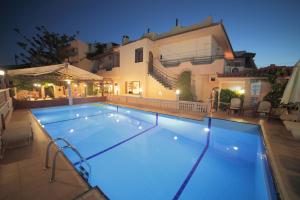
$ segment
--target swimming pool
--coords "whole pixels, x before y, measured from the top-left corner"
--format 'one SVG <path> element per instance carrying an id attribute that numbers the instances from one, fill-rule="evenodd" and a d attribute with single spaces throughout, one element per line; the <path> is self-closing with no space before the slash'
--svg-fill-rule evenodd
<path id="1" fill-rule="evenodd" d="M 113 199 L 277 199 L 272 179 L 266 158 L 264 147 L 260 133 L 260 126 L 223 120 L 206 118 L 202 121 L 181 118 L 99 103 L 81 105 L 57 107 L 42 109 L 33 109 L 32 113 L 52 139 L 62 137 L 71 143 L 87 160 L 92 169 L 87 181 L 92 186 L 98 186 L 108 198 Z M 78 157 L 71 151 L 67 149 L 64 152 L 66 157 L 70 160 L 79 172 Z M 63 143 L 57 142 L 58 147 Z"/>

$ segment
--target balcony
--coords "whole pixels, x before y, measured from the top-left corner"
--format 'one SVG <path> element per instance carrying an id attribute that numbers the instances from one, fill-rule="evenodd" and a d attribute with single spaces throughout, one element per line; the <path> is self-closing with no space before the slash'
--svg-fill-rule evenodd
<path id="1" fill-rule="evenodd" d="M 224 55 L 213 55 L 215 56 L 210 56 L 194 57 L 190 57 L 174 59 L 160 59 L 161 64 L 165 67 L 175 67 L 180 65 L 181 63 L 186 62 L 192 62 L 190 63 L 194 65 L 205 64 L 210 64 L 214 62 L 216 60 L 225 58 L 224 57 Z"/>

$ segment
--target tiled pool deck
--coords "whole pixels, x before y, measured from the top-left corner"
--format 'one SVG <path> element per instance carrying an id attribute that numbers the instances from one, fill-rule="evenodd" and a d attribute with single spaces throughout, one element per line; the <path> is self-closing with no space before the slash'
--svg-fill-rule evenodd
<path id="1" fill-rule="evenodd" d="M 43 165 L 45 153 L 45 149 L 49 140 L 44 133 L 39 132 L 34 135 L 34 140 L 32 144 L 28 146 L 12 150 L 7 151 L 3 160 L 0 161 L 0 200 L 13 199 L 28 199 L 32 200 L 39 199 L 71 199 L 88 190 L 88 186 L 78 174 L 74 170 L 64 157 L 59 157 L 57 175 L 57 181 L 53 183 L 49 184 L 50 170 L 43 170 Z M 264 119 L 257 119 L 232 115 L 231 116 L 221 113 L 213 113 L 212 117 L 244 122 L 260 124 L 262 128 L 269 157 L 276 180 L 281 199 L 300 199 L 300 141 L 295 141 L 290 133 L 284 127 L 280 120 L 272 119 L 268 120 Z M 155 109 L 144 109 L 144 110 L 163 113 L 173 115 L 201 120 L 205 116 L 197 114 L 186 114 L 175 112 L 166 112 Z M 26 110 L 15 110 L 11 120 L 18 120 L 26 122 L 30 120 L 30 116 Z"/>

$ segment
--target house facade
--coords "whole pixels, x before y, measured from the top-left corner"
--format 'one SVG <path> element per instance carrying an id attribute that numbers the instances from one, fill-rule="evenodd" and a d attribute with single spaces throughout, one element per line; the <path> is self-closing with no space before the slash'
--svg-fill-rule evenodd
<path id="1" fill-rule="evenodd" d="M 179 25 L 178 20 L 176 20 L 176 24 L 169 32 L 158 34 L 149 30 L 139 38 L 135 40 L 130 40 L 129 36 L 123 36 L 121 45 L 110 45 L 101 53 L 93 57 L 90 67 L 85 67 L 77 66 L 96 73 L 104 78 L 103 83 L 106 93 L 113 95 L 118 95 L 139 96 L 149 98 L 176 100 L 177 82 L 182 72 L 187 71 L 191 72 L 191 83 L 193 98 L 194 101 L 198 101 L 207 102 L 212 96 L 213 90 L 228 89 L 242 91 L 245 95 L 245 105 L 251 105 L 255 101 L 262 100 L 263 96 L 270 90 L 270 86 L 266 78 L 260 77 L 235 77 L 231 75 L 245 71 L 256 70 L 256 66 L 254 61 L 255 53 L 243 51 L 238 51 L 234 52 L 224 26 L 222 22 L 213 22 L 209 16 L 206 20 L 201 23 L 185 27 Z M 253 88 L 260 88 L 255 90 L 253 94 Z"/>
<path id="2" fill-rule="evenodd" d="M 181 27 L 177 20 L 176 26 L 172 28 L 170 32 L 159 34 L 148 31 L 141 38 L 131 41 L 128 36 L 124 36 L 121 45 L 114 50 L 119 53 L 120 61 L 119 65 L 109 69 L 102 68 L 96 73 L 111 81 L 112 93 L 120 95 L 136 95 L 151 98 L 169 99 L 173 100 L 176 99 L 176 83 L 181 73 L 187 71 L 191 71 L 192 91 L 195 101 L 206 101 L 210 96 L 212 89 L 218 86 L 217 74 L 223 74 L 227 66 L 227 62 L 234 59 L 234 53 L 222 22 L 214 23 L 211 18 L 207 18 L 204 22 L 186 27 Z"/>

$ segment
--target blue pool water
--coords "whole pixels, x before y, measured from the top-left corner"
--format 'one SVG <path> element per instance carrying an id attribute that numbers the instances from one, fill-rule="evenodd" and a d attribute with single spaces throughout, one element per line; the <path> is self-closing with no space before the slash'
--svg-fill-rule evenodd
<path id="1" fill-rule="evenodd" d="M 260 134 L 260 127 L 256 125 L 239 123 L 217 119 L 210 119 L 206 118 L 202 121 L 192 120 L 120 107 L 100 103 L 58 107 L 43 109 L 33 109 L 32 113 L 52 138 L 62 137 L 69 141 L 86 158 L 92 169 L 88 181 L 90 185 L 97 186 L 111 199 L 242 199 L 276 199 L 274 187 L 266 159 L 264 148 Z M 79 171 L 78 157 L 71 151 L 65 149 L 65 154 Z M 58 146 L 64 145 L 58 142 Z"/>

